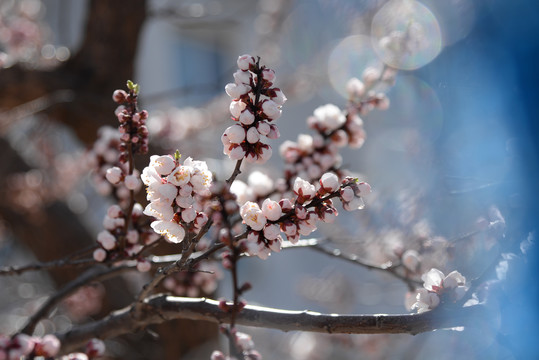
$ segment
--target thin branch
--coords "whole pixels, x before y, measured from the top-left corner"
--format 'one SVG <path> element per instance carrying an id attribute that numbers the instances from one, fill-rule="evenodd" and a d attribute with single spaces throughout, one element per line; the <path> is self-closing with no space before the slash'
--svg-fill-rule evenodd
<path id="1" fill-rule="evenodd" d="M 37 263 L 21 266 L 9 266 L 0 268 L 0 275 L 19 275 L 23 273 L 28 271 L 45 270 L 56 268 L 71 268 L 82 267 L 90 265 L 96 264 L 96 262 L 93 258 L 91 259 L 70 260 L 70 257 L 67 258 L 48 262 L 35 262 Z"/>
<path id="2" fill-rule="evenodd" d="M 243 159 L 239 159 L 241 160 L 237 160 L 235 168 L 229 179 L 226 180 L 226 183 L 229 185 L 233 184 L 232 183 L 239 174 L 241 174 L 241 170 L 240 169 Z"/>
<path id="3" fill-rule="evenodd" d="M 25 326 L 21 330 L 22 333 L 31 335 L 33 332 L 35 327 L 41 319 L 47 316 L 54 308 L 59 303 L 66 297 L 70 295 L 80 287 L 93 281 L 103 280 L 128 270 L 135 268 L 135 266 L 124 265 L 112 268 L 93 268 L 67 284 L 61 289 L 56 292 L 50 297 L 47 300 L 29 319 Z"/>
<path id="4" fill-rule="evenodd" d="M 291 244 L 283 246 L 283 248 L 309 248 L 330 256 L 345 260 L 354 264 L 370 270 L 383 271 L 404 282 L 412 292 L 417 287 L 422 285 L 422 282 L 409 278 L 401 274 L 397 271 L 398 265 L 384 266 L 369 264 L 365 262 L 356 255 L 354 254 L 343 253 L 341 250 L 322 244 L 320 240 L 312 238 L 310 239 L 301 240 L 296 244 Z"/>
<path id="5" fill-rule="evenodd" d="M 462 308 L 442 307 L 421 314 L 375 315 L 349 315 L 325 314 L 309 311 L 294 311 L 247 305 L 240 313 L 236 314 L 236 323 L 240 325 L 276 329 L 284 331 L 302 331 L 337 334 L 392 334 L 401 333 L 416 334 L 441 329 L 472 325 L 488 319 L 489 314 L 484 306 L 479 305 Z M 175 319 L 187 319 L 220 323 L 230 323 L 231 314 L 219 309 L 219 302 L 211 299 L 174 297 L 161 294 L 148 299 L 144 303 L 141 317 L 136 318 L 131 315 L 131 307 L 127 307 L 97 321 L 76 327 L 64 333 L 56 334 L 61 342 L 63 353 L 75 350 L 93 337 L 105 339 L 140 330 L 152 324 L 158 324 Z"/>

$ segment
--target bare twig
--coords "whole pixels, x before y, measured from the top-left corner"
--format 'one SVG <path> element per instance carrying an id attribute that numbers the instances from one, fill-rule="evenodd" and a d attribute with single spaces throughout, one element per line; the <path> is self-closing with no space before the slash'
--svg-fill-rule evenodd
<path id="1" fill-rule="evenodd" d="M 82 267 L 92 265 L 97 262 L 93 259 L 88 259 L 70 260 L 70 257 L 66 257 L 68 258 L 47 262 L 35 262 L 37 263 L 21 266 L 9 266 L 0 268 L 0 275 L 19 275 L 23 273 L 28 271 L 45 270 L 56 268 Z"/>
<path id="2" fill-rule="evenodd" d="M 373 270 L 382 271 L 387 273 L 404 282 L 412 292 L 417 287 L 422 285 L 422 282 L 409 278 L 401 274 L 397 270 L 399 265 L 384 266 L 369 264 L 365 262 L 356 255 L 345 253 L 338 249 L 325 245 L 318 239 L 309 239 L 301 240 L 296 244 L 287 244 L 282 247 L 285 248 L 309 248 L 330 256 L 345 260 L 352 263 L 360 266 L 369 270 Z"/>
<path id="3" fill-rule="evenodd" d="M 241 325 L 276 329 L 284 331 L 304 331 L 324 333 L 357 334 L 405 333 L 414 334 L 440 329 L 472 325 L 488 319 L 488 313 L 484 306 L 479 305 L 462 308 L 440 307 L 432 311 L 416 314 L 387 315 L 383 314 L 369 315 L 348 315 L 324 314 L 308 311 L 294 311 L 247 305 L 240 313 L 236 314 L 236 324 Z M 149 325 L 158 324 L 175 319 L 187 319 L 220 323 L 229 323 L 232 315 L 219 309 L 219 302 L 211 299 L 174 297 L 160 294 L 145 300 L 140 318 L 130 316 L 131 306 L 117 311 L 98 321 L 76 327 L 64 333 L 56 334 L 62 343 L 62 353 L 73 351 L 91 338 L 96 336 L 105 339 L 142 329 Z"/>
<path id="4" fill-rule="evenodd" d="M 112 268 L 93 268 L 67 284 L 61 289 L 56 292 L 40 307 L 38 311 L 33 314 L 25 325 L 21 330 L 22 333 L 31 335 L 39 321 L 50 313 L 56 305 L 79 288 L 93 281 L 102 280 L 115 276 L 125 271 L 135 268 L 135 266 L 124 265 Z"/>

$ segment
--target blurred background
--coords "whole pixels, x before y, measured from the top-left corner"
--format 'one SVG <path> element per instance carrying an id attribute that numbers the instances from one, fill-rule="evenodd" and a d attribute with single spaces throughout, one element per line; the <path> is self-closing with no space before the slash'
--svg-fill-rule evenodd
<path id="1" fill-rule="evenodd" d="M 281 137 L 272 144 L 274 157 L 263 167 L 247 166 L 241 179 L 247 181 L 248 171 L 259 170 L 269 175 L 282 173 L 283 165 L 277 150 L 280 143 L 310 132 L 305 121 L 317 106 L 332 103 L 344 109 L 347 101 L 346 84 L 351 77 L 361 77 L 366 67 L 398 69 L 395 86 L 379 89 L 387 94 L 392 105 L 385 111 L 374 111 L 363 117 L 367 140 L 361 149 L 344 149 L 343 164 L 374 188 L 365 210 L 353 213 L 340 212 L 339 223 L 322 227 L 312 235 L 329 240 L 328 244 L 375 264 L 400 261 L 406 250 L 418 251 L 422 266 L 408 275 L 418 277 L 433 266 L 447 272 L 457 269 L 470 280 L 482 275 L 504 253 L 506 262 L 487 278 L 495 281 L 483 287 L 494 321 L 461 331 L 440 331 L 416 335 L 335 336 L 247 329 L 265 359 L 428 359 L 481 358 L 504 359 L 534 358 L 536 349 L 538 286 L 534 279 L 538 257 L 533 242 L 537 213 L 537 145 L 539 104 L 535 87 L 539 82 L 538 4 L 529 1 L 475 0 L 419 1 L 403 0 L 319 0 L 135 1 L 1 0 L 0 5 L 0 183 L 0 266 L 56 259 L 92 244 L 112 198 L 93 183 L 85 157 L 101 125 L 117 126 L 111 94 L 130 78 L 141 85 L 140 104 L 150 112 L 151 154 L 166 154 L 178 149 L 183 155 L 205 160 L 220 180 L 230 174 L 234 164 L 223 155 L 219 137 L 231 123 L 224 86 L 233 80 L 237 56 L 246 53 L 261 57 L 261 62 L 276 71 L 278 85 L 289 98 L 278 121 Z M 287 309 L 340 313 L 405 313 L 406 284 L 384 273 L 373 272 L 305 248 L 275 253 L 268 260 L 248 259 L 240 263 L 240 280 L 252 282 L 254 288 L 244 295 L 248 303 Z M 106 342 L 111 358 L 202 359 L 220 346 L 215 326 L 174 324 Z M 38 334 L 64 330 L 129 303 L 137 289 L 148 280 L 144 275 L 132 274 L 81 289 L 36 329 Z M 75 277 L 78 272 L 52 271 L 1 278 L 0 334 L 15 332 L 54 289 Z M 392 31 L 406 29 L 413 20 L 419 29 L 410 56 L 395 57 L 380 44 Z M 225 274 L 215 296 L 231 297 L 230 281 Z"/>

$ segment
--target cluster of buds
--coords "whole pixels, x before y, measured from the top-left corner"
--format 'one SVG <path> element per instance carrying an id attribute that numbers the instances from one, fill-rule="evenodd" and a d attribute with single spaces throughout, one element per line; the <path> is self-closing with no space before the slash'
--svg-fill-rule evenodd
<path id="1" fill-rule="evenodd" d="M 105 352 L 105 346 L 104 342 L 96 338 L 89 340 L 85 347 L 85 352 L 83 353 L 79 352 L 66 355 L 60 358 L 62 360 L 87 360 L 97 358 L 104 356 Z"/>
<path id="2" fill-rule="evenodd" d="M 350 112 L 346 113 L 333 104 L 329 104 L 316 108 L 313 115 L 307 121 L 310 127 L 316 131 L 315 135 L 300 134 L 296 142 L 286 141 L 280 146 L 280 153 L 286 163 L 285 176 L 289 182 L 297 176 L 311 180 L 318 180 L 323 173 L 330 171 L 337 171 L 342 161 L 339 148 L 346 146 L 357 148 L 362 146 L 366 137 L 361 118 L 356 114 Z"/>
<path id="3" fill-rule="evenodd" d="M 56 356 L 60 348 L 60 341 L 53 335 L 46 335 L 42 337 L 34 337 L 24 334 L 18 334 L 12 337 L 0 335 L 0 359 L 11 360 L 18 360 L 23 357 L 32 356 L 30 357 L 42 356 L 48 358 Z"/>
<path id="4" fill-rule="evenodd" d="M 418 314 L 435 308 L 441 303 L 455 302 L 463 298 L 466 292 L 466 278 L 456 271 L 453 271 L 446 276 L 439 270 L 434 268 L 421 276 L 424 283 L 423 288 L 417 290 L 416 301 L 411 308 L 417 310 Z"/>
<path id="5" fill-rule="evenodd" d="M 189 271 L 175 272 L 163 280 L 163 285 L 166 289 L 179 296 L 186 296 L 191 297 L 206 296 L 213 293 L 217 288 L 218 280 L 222 278 L 222 273 L 215 263 L 211 262 L 201 262 L 203 263 L 198 263 Z"/>
<path id="6" fill-rule="evenodd" d="M 115 112 L 120 124 L 119 129 L 121 136 L 121 143 L 119 149 L 121 151 L 120 158 L 120 162 L 127 163 L 130 149 L 133 154 L 146 154 L 148 151 L 148 130 L 145 124 L 149 114 L 146 110 L 138 111 L 137 104 L 137 99 L 139 91 L 139 86 L 128 80 L 127 85 L 129 92 L 122 90 L 116 90 L 113 94 L 113 100 L 119 104 Z"/>
<path id="7" fill-rule="evenodd" d="M 266 137 L 273 140 L 280 136 L 277 126 L 270 123 L 281 116 L 281 107 L 287 99 L 280 89 L 272 87 L 275 79 L 275 72 L 261 65 L 251 55 L 243 55 L 237 59 L 239 70 L 234 73 L 235 83 L 227 84 L 225 90 L 232 99 L 230 110 L 233 119 L 237 123 L 227 128 L 221 138 L 224 148 L 224 154 L 228 155 L 232 160 L 240 160 L 245 158 L 249 162 L 264 163 L 271 157 L 272 151 L 270 146 L 262 141 Z"/>
<path id="8" fill-rule="evenodd" d="M 358 114 L 365 115 L 375 109 L 382 110 L 388 110 L 390 103 L 389 99 L 383 91 L 376 91 L 380 88 L 386 88 L 395 84 L 396 70 L 387 66 L 380 70 L 375 67 L 367 67 L 363 72 L 361 79 L 356 78 L 352 78 L 347 82 L 346 89 L 348 96 L 349 102 L 347 111 L 351 114 Z"/>
<path id="9" fill-rule="evenodd" d="M 137 269 L 142 272 L 150 271 L 151 266 L 150 262 L 138 255 L 143 248 L 143 244 L 147 245 L 156 241 L 159 237 L 142 224 L 143 207 L 138 203 L 135 203 L 131 213 L 131 221 L 135 229 L 126 229 L 126 215 L 122 209 L 117 205 L 110 206 L 103 221 L 104 230 L 98 234 L 97 240 L 99 247 L 94 251 L 93 256 L 96 261 L 103 262 L 106 260 L 121 260 L 127 257 L 134 257 L 137 261 Z"/>
<path id="10" fill-rule="evenodd" d="M 244 359 L 255 360 L 261 360 L 262 357 L 258 351 L 254 349 L 255 345 L 250 335 L 236 331 L 234 328 L 228 336 L 234 336 L 234 343 L 238 351 L 242 354 Z M 221 351 L 215 350 L 211 355 L 210 360 L 233 360 L 237 358 L 229 356 L 224 355 Z M 225 331 L 229 332 L 228 330 Z"/>
<path id="11" fill-rule="evenodd" d="M 177 151 L 174 157 L 168 155 L 151 157 L 149 166 L 144 169 L 142 175 L 142 180 L 147 187 L 147 198 L 150 202 L 144 210 L 144 214 L 158 219 L 150 224 L 156 233 L 164 235 L 169 242 L 180 243 L 188 232 L 198 233 L 201 228 L 207 223 L 208 218 L 204 211 L 201 200 L 209 195 L 212 181 L 212 175 L 204 161 L 196 161 L 189 157 L 184 161 L 183 165 L 179 163 L 180 156 Z"/>
<path id="12" fill-rule="evenodd" d="M 355 179 L 349 178 L 339 181 L 337 175 L 330 173 L 324 173 L 316 186 L 298 177 L 294 182 L 293 191 L 295 195 L 294 203 L 288 198 L 282 199 L 278 202 L 268 199 L 264 200 L 261 207 L 256 203 L 248 201 L 241 207 L 240 212 L 243 221 L 248 227 L 247 238 L 242 240 L 240 244 L 249 255 L 256 255 L 263 259 L 267 258 L 272 251 L 279 252 L 282 242 L 281 231 L 285 234 L 288 240 L 293 243 L 297 243 L 301 235 L 306 236 L 316 230 L 317 221 L 332 223 L 338 214 L 331 199 L 337 197 L 341 200 L 344 209 L 350 211 L 363 208 L 363 202 L 361 197 L 370 193 L 370 187 L 366 182 L 358 183 Z"/>

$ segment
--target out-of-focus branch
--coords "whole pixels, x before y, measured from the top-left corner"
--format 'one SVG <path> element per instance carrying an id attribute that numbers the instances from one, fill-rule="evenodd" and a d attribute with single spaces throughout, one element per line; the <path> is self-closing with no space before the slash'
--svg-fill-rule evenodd
<path id="1" fill-rule="evenodd" d="M 414 334 L 440 329 L 471 325 L 488 319 L 488 312 L 484 306 L 479 305 L 462 308 L 440 308 L 419 314 L 409 314 L 387 315 L 383 314 L 369 315 L 350 315 L 324 314 L 308 311 L 294 311 L 247 305 L 236 317 L 235 322 L 240 325 L 277 329 L 284 331 L 304 331 L 324 333 L 357 334 L 407 333 Z M 203 320 L 218 323 L 229 323 L 232 315 L 219 309 L 219 302 L 211 299 L 174 297 L 165 295 L 157 295 L 146 300 L 142 309 L 142 316 L 137 318 L 132 315 L 131 306 L 115 312 L 101 320 L 76 327 L 64 333 L 57 335 L 61 342 L 63 353 L 73 351 L 91 338 L 96 336 L 103 339 L 112 337 L 142 329 L 149 325 L 161 323 L 175 319 Z"/>
<path id="2" fill-rule="evenodd" d="M 79 288 L 91 282 L 99 280 L 103 280 L 135 268 L 135 266 L 129 266 L 125 265 L 112 268 L 94 268 L 83 274 L 74 280 L 68 283 L 62 288 L 49 297 L 45 303 L 31 316 L 26 325 L 22 328 L 21 332 L 31 335 L 35 327 L 41 319 L 47 316 L 53 309 L 60 302 Z"/>
<path id="3" fill-rule="evenodd" d="M 345 253 L 340 250 L 324 244 L 318 239 L 311 239 L 300 240 L 297 244 L 288 244 L 282 247 L 285 248 L 310 248 L 324 254 L 344 260 L 360 266 L 369 270 L 383 271 L 404 282 L 412 292 L 417 287 L 422 285 L 422 282 L 412 279 L 401 274 L 397 271 L 398 265 L 383 266 L 370 264 L 365 262 L 356 255 Z"/>

